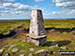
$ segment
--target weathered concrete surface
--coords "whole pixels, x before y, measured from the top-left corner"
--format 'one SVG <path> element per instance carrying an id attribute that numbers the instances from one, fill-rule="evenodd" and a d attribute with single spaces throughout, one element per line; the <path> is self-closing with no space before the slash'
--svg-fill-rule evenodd
<path id="1" fill-rule="evenodd" d="M 34 36 L 46 35 L 45 34 L 45 32 L 43 20 L 42 11 L 40 10 L 32 10 L 31 17 L 30 28 L 30 32 L 28 33 Z"/>
<path id="2" fill-rule="evenodd" d="M 27 35 L 28 39 L 28 43 L 30 41 L 31 42 L 38 46 L 40 45 L 44 45 L 47 41 L 45 40 L 47 39 L 46 32 L 45 32 L 43 19 L 42 12 L 41 10 L 32 10 L 31 14 L 31 18 L 30 27 L 29 34 Z"/>

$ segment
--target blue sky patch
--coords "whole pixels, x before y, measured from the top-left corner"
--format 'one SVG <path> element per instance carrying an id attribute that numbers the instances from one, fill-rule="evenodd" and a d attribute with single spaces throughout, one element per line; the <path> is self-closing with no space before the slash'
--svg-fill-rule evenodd
<path id="1" fill-rule="evenodd" d="M 12 20 L 19 19 L 30 19 L 30 16 L 31 10 L 35 9 L 39 9 L 42 10 L 43 14 L 43 18 L 46 19 L 62 19 L 71 18 L 75 18 L 75 0 L 0 0 L 0 20 L 4 20 L 8 19 L 6 20 L 11 19 L 9 20 L 14 19 Z"/>

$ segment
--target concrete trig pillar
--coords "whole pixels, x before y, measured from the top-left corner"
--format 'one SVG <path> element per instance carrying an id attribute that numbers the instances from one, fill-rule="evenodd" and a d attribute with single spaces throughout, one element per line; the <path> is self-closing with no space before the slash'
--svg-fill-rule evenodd
<path id="1" fill-rule="evenodd" d="M 33 43 L 38 46 L 43 45 L 47 42 L 46 38 L 47 40 L 46 32 L 45 32 L 43 19 L 42 12 L 41 10 L 32 10 L 31 15 L 30 27 L 29 34 L 27 34 L 27 37 L 28 41 L 32 42 Z"/>

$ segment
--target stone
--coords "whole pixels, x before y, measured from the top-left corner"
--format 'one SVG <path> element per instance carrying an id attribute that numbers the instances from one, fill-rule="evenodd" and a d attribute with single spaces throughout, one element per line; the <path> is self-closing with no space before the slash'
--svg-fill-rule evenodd
<path id="1" fill-rule="evenodd" d="M 20 54 L 19 56 L 26 56 L 24 54 Z"/>
<path id="2" fill-rule="evenodd" d="M 53 46 L 48 47 L 52 49 L 55 47 Z"/>
<path id="3" fill-rule="evenodd" d="M 29 47 L 30 51 L 34 51 L 34 48 L 30 48 Z"/>
<path id="4" fill-rule="evenodd" d="M 0 49 L 0 56 L 2 56 L 4 52 L 4 48 L 2 49 Z"/>
<path id="5" fill-rule="evenodd" d="M 65 45 L 64 47 L 60 47 L 60 49 L 66 49 L 64 50 L 68 49 Z"/>
<path id="6" fill-rule="evenodd" d="M 25 39 L 23 40 L 22 41 L 22 42 L 26 42 L 26 39 Z"/>
<path id="7" fill-rule="evenodd" d="M 40 10 L 35 9 L 37 10 L 32 10 L 31 14 L 31 18 L 30 27 L 29 34 L 27 34 L 27 39 L 28 41 L 26 42 L 31 42 L 35 44 L 36 46 L 40 46 L 46 44 L 47 42 L 47 36 L 45 31 L 43 18 L 42 13 L 42 11 Z"/>
<path id="8" fill-rule="evenodd" d="M 10 56 L 10 53 L 6 53 L 5 56 Z"/>
<path id="9" fill-rule="evenodd" d="M 13 47 L 17 45 L 15 44 L 11 45 L 8 49 L 8 51 Z"/>
<path id="10" fill-rule="evenodd" d="M 14 53 L 18 51 L 18 48 L 15 48 L 11 51 Z"/>
<path id="11" fill-rule="evenodd" d="M 28 56 L 33 56 L 31 52 Z"/>
<path id="12" fill-rule="evenodd" d="M 56 52 L 53 52 L 53 54 L 56 54 Z"/>
<path id="13" fill-rule="evenodd" d="M 56 43 L 56 47 L 59 47 L 58 43 L 57 45 Z"/>
<path id="14" fill-rule="evenodd" d="M 32 42 L 33 43 L 37 46 L 44 46 L 42 45 L 46 44 L 47 41 L 45 40 L 48 38 L 45 37 L 43 38 L 36 39 L 30 38 L 29 38 L 28 42 Z"/>
<path id="15" fill-rule="evenodd" d="M 39 50 L 35 52 L 35 54 L 44 53 L 48 53 L 48 50 L 42 49 L 43 50 Z"/>
<path id="16" fill-rule="evenodd" d="M 24 50 L 20 50 L 20 52 L 27 52 Z"/>
<path id="17" fill-rule="evenodd" d="M 5 49 L 0 49 L 0 53 L 2 53 L 4 50 Z"/>

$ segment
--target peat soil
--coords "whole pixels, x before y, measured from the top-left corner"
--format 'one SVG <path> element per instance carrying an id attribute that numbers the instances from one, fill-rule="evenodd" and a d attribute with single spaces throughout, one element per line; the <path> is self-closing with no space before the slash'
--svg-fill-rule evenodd
<path id="1" fill-rule="evenodd" d="M 21 35 L 21 33 L 28 33 L 29 29 L 25 29 L 24 26 L 21 26 L 16 29 L 12 31 L 7 35 L 0 34 L 0 43 L 2 43 L 3 44 L 5 40 L 9 38 L 11 39 L 15 39 L 16 37 Z M 8 44 L 4 44 L 5 45 L 1 46 L 0 47 L 1 48 L 6 45 Z"/>
<path id="2" fill-rule="evenodd" d="M 28 33 L 29 29 L 25 29 L 24 26 L 21 26 L 16 29 L 11 31 L 10 33 L 6 35 L 0 34 L 0 39 L 12 37 L 15 38 L 17 38 L 15 37 L 21 33 Z"/>
<path id="3" fill-rule="evenodd" d="M 16 36 L 20 35 L 20 33 L 28 33 L 29 31 L 29 29 L 25 29 L 24 26 L 21 26 L 17 28 L 18 29 L 13 30 L 8 34 L 6 35 L 0 34 L 0 39 L 7 38 L 11 37 L 16 38 Z M 54 29 L 56 31 L 60 32 L 60 33 L 64 32 L 68 32 L 75 31 L 75 28 L 69 29 L 71 28 L 57 28 L 54 27 L 50 28 L 45 28 L 45 29 L 47 33 L 51 30 Z"/>
<path id="4" fill-rule="evenodd" d="M 20 33 L 26 33 L 26 35 L 29 31 L 29 29 L 25 29 L 25 27 L 23 26 L 21 26 L 16 29 L 12 31 L 7 35 L 0 34 L 0 42 L 2 42 L 7 39 L 10 38 L 11 38 L 15 39 L 17 35 L 18 36 L 22 34 Z M 50 28 L 45 28 L 47 34 L 48 32 L 49 34 L 50 30 L 54 29 L 55 31 L 59 31 L 60 33 L 65 32 L 70 32 L 74 30 L 75 30 L 75 28 L 70 29 L 68 28 L 57 28 L 54 27 Z"/>
<path id="5" fill-rule="evenodd" d="M 69 28 L 57 28 L 53 27 L 51 28 L 45 28 L 46 32 L 47 31 L 54 29 L 56 31 L 60 32 L 60 33 L 64 32 L 68 32 L 75 31 L 75 27 L 71 29 Z"/>

